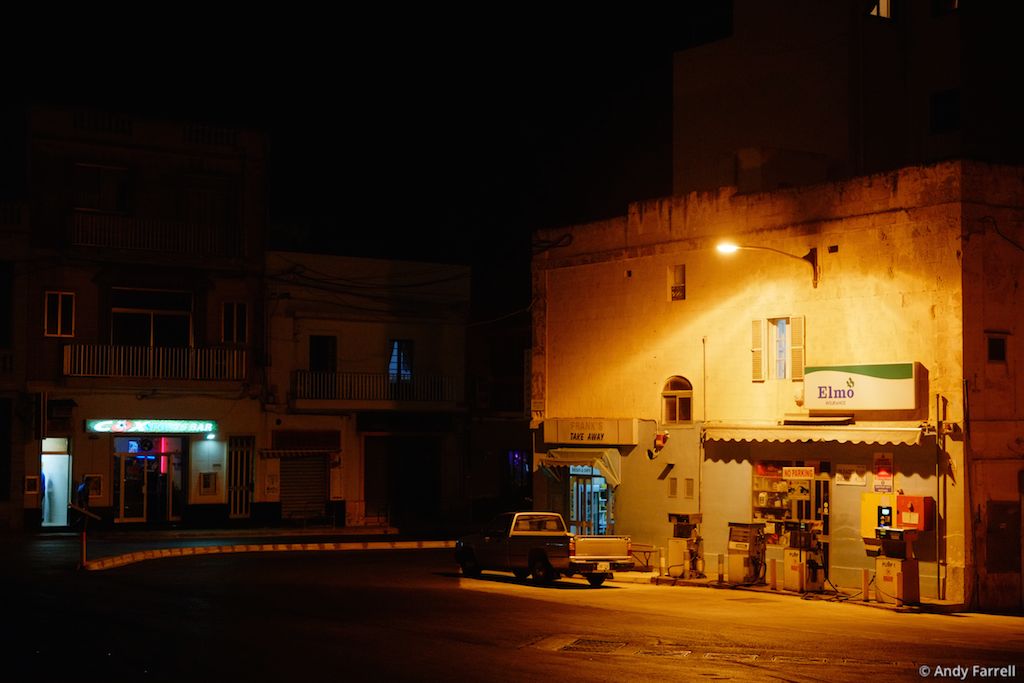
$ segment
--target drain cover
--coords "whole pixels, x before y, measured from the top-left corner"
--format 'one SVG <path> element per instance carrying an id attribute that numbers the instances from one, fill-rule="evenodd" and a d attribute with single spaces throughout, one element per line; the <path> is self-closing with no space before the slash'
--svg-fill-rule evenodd
<path id="1" fill-rule="evenodd" d="M 589 639 L 578 639 L 561 648 L 562 651 L 596 653 L 609 653 L 626 645 L 626 642 Z"/>

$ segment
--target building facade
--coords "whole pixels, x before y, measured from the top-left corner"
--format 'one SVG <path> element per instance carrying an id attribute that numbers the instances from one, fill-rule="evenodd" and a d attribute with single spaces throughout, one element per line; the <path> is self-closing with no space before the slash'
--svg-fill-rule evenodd
<path id="1" fill-rule="evenodd" d="M 780 559 L 797 531 L 813 530 L 821 541 L 828 580 L 837 587 L 859 587 L 863 570 L 875 568 L 864 539 L 873 536 L 882 506 L 892 506 L 896 522 L 921 525 L 912 553 L 920 560 L 920 594 L 989 607 L 1020 606 L 1022 598 L 1020 508 L 1024 463 L 1020 446 L 1024 411 L 1018 397 L 1024 384 L 1014 365 L 1021 351 L 1017 281 L 1024 268 L 1021 194 L 1024 178 L 1018 167 L 953 161 L 775 192 L 738 193 L 734 187 L 633 204 L 622 218 L 538 232 L 538 243 L 557 245 L 533 257 L 534 339 L 531 388 L 535 449 L 535 505 L 562 510 L 585 530 L 627 532 L 637 542 L 663 548 L 669 564 L 682 564 L 678 522 L 697 520 L 703 571 L 713 574 L 719 558 L 728 563 L 733 524 L 763 531 L 768 559 Z M 726 239 L 741 247 L 730 255 L 715 250 Z"/>
<path id="2" fill-rule="evenodd" d="M 319 524 L 417 528 L 465 515 L 465 456 L 470 438 L 465 399 L 466 334 L 470 297 L 469 267 L 267 250 L 266 136 L 256 131 L 73 108 L 35 107 L 25 117 L 22 195 L 0 209 L 0 319 L 0 430 L 4 434 L 1 511 L 5 528 L 65 530 L 79 518 L 72 506 L 88 505 L 100 524 L 127 527 Z"/>
<path id="3" fill-rule="evenodd" d="M 272 251 L 267 253 L 267 342 L 271 360 L 263 424 L 267 440 L 257 464 L 257 504 L 267 509 L 267 516 L 287 519 L 330 510 L 337 524 L 397 526 L 408 530 L 461 517 L 467 424 L 464 394 L 466 331 L 470 290 L 470 269 L 462 266 Z"/>

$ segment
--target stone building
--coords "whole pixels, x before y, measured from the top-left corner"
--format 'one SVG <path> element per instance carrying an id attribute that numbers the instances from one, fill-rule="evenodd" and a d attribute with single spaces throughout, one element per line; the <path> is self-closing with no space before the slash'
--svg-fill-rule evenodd
<path id="1" fill-rule="evenodd" d="M 1020 501 L 1024 471 L 1024 382 L 1015 368 L 1023 350 L 1018 325 L 1024 314 L 1018 282 L 1024 269 L 1024 174 L 1016 167 L 952 160 L 791 189 L 739 194 L 733 186 L 634 204 L 619 218 L 537 232 L 537 243 L 550 245 L 533 259 L 534 331 L 531 404 L 535 431 L 535 505 L 564 511 L 582 530 L 629 533 L 636 542 L 664 548 L 671 564 L 676 515 L 697 515 L 706 572 L 730 555 L 730 523 L 763 525 L 769 558 L 780 558 L 792 531 L 813 528 L 821 535 L 828 580 L 838 587 L 859 587 L 863 569 L 874 569 L 863 539 L 874 530 L 880 497 L 914 496 L 921 508 L 893 512 L 924 527 L 913 548 L 920 561 L 920 594 L 992 608 L 1021 605 Z M 741 248 L 733 254 L 720 254 L 715 247 L 727 239 Z"/>

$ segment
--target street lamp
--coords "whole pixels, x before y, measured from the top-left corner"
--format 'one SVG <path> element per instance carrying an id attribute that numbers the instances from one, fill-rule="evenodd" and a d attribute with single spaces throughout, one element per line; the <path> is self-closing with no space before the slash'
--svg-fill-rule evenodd
<path id="1" fill-rule="evenodd" d="M 811 247 L 807 253 L 802 257 L 770 247 L 746 245 L 738 245 L 734 243 L 724 242 L 716 246 L 717 251 L 724 254 L 732 254 L 739 250 L 749 250 L 766 251 L 771 252 L 808 263 L 812 269 L 812 283 L 814 288 L 818 287 L 819 271 L 817 259 L 817 251 L 816 247 Z"/>

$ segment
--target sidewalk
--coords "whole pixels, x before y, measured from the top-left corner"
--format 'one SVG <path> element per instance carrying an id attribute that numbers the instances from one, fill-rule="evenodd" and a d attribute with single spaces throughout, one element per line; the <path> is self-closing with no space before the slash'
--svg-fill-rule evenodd
<path id="1" fill-rule="evenodd" d="M 228 553 L 435 549 L 454 549 L 455 541 L 440 536 L 433 538 L 412 538 L 392 527 L 324 527 L 284 528 L 280 527 L 224 529 L 103 530 L 87 534 L 87 558 L 79 567 L 88 571 L 99 571 L 159 558 Z M 681 586 L 749 591 L 788 596 L 808 600 L 823 600 L 909 613 L 952 613 L 965 611 L 964 605 L 950 601 L 922 598 L 920 603 L 901 605 L 890 602 L 878 602 L 873 594 L 865 601 L 858 591 L 850 593 L 837 590 L 804 593 L 772 588 L 766 584 L 734 584 L 712 578 L 677 578 L 659 575 L 656 571 L 616 572 L 610 582 L 649 584 L 668 587 Z M 48 536 L 78 537 L 77 533 L 63 531 Z"/>

